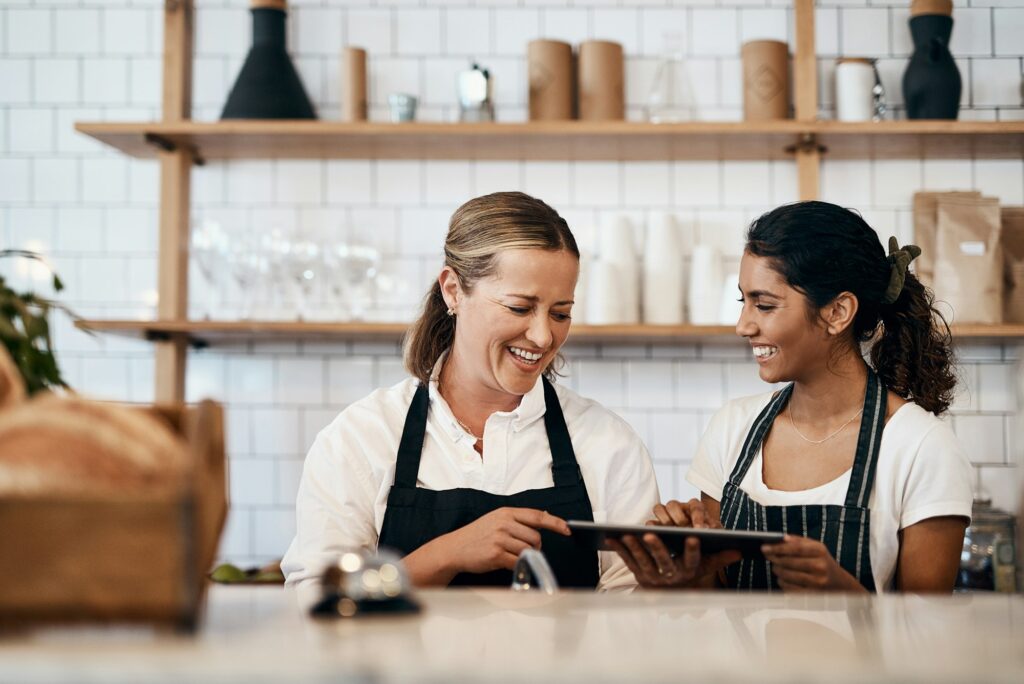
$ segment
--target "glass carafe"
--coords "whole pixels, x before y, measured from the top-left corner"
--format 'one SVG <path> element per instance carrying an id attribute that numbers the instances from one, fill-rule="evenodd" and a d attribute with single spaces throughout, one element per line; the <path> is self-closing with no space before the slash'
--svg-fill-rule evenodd
<path id="1" fill-rule="evenodd" d="M 647 119 L 653 123 L 667 123 L 687 121 L 693 119 L 694 96 L 684 57 L 683 36 L 679 33 L 666 33 L 663 38 L 663 54 L 655 73 L 647 100 Z"/>

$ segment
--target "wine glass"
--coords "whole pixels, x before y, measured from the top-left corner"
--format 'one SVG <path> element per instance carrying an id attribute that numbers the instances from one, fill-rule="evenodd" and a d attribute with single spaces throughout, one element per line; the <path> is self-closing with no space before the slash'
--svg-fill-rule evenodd
<path id="1" fill-rule="evenodd" d="M 284 264 L 286 276 L 295 286 L 298 308 L 297 317 L 301 320 L 308 320 L 312 311 L 311 299 L 316 287 L 323 278 L 323 259 L 322 250 L 318 241 L 306 234 L 298 234 L 291 242 Z"/>
<path id="2" fill-rule="evenodd" d="M 344 309 L 349 320 L 361 320 L 365 319 L 367 306 L 373 303 L 373 282 L 377 275 L 380 256 L 378 250 L 372 246 L 341 241 L 333 244 L 328 249 L 325 257 L 332 300 L 339 308 Z"/>
<path id="3" fill-rule="evenodd" d="M 250 232 L 246 231 L 233 236 L 229 244 L 227 259 L 229 270 L 237 286 L 241 298 L 239 318 L 249 320 L 253 318 L 254 307 L 257 301 L 261 301 L 257 291 L 262 283 L 266 280 L 269 271 L 267 258 L 260 248 L 256 237 Z"/>
<path id="4" fill-rule="evenodd" d="M 191 234 L 191 253 L 205 283 L 203 291 L 204 305 L 201 316 L 209 321 L 219 310 L 223 285 L 221 281 L 222 271 L 228 248 L 228 236 L 219 222 L 211 218 L 194 218 Z"/>
<path id="5" fill-rule="evenodd" d="M 287 263 L 291 249 L 291 240 L 287 233 L 277 226 L 259 237 L 259 248 L 265 259 L 266 275 L 260 282 L 264 294 L 259 298 L 264 304 L 264 317 L 270 319 L 281 318 L 284 310 L 299 298 L 294 293 L 297 289 L 296 285 L 292 282 L 288 273 Z"/>

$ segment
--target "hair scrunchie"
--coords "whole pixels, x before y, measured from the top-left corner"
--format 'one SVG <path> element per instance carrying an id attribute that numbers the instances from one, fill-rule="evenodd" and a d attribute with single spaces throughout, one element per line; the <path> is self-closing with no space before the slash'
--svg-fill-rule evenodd
<path id="1" fill-rule="evenodd" d="M 903 288 L 908 268 L 911 262 L 921 254 L 921 250 L 918 246 L 911 244 L 906 245 L 901 248 L 895 236 L 889 238 L 888 248 L 889 252 L 887 259 L 890 265 L 890 276 L 888 286 L 881 298 L 881 304 L 892 304 L 897 300 Z"/>

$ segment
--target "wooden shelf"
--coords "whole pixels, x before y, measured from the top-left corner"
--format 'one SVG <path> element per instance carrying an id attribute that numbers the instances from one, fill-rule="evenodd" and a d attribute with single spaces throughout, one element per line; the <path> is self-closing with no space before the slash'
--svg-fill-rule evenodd
<path id="1" fill-rule="evenodd" d="M 900 158 L 930 157 L 949 158 L 1021 158 L 1024 154 L 1024 122 L 896 121 L 872 123 L 806 122 L 787 120 L 743 123 L 705 122 L 658 124 L 625 122 L 441 123 L 349 123 L 326 121 L 232 121 L 226 122 L 78 123 L 75 129 L 134 157 L 155 157 L 160 150 L 188 150 L 199 160 L 278 158 L 612 160 L 788 159 L 795 145 L 824 146 L 828 159 Z"/>
<path id="2" fill-rule="evenodd" d="M 850 123 L 832 121 L 815 123 L 812 128 L 816 142 L 825 148 L 825 159 L 859 159 L 970 158 L 993 159 L 1008 158 L 1021 159 L 1024 155 L 1024 121 L 992 122 L 914 120 Z"/>
<path id="3" fill-rule="evenodd" d="M 111 320 L 80 320 L 75 323 L 78 328 L 89 331 L 110 333 L 153 341 L 184 339 L 196 346 L 255 341 L 310 340 L 399 342 L 409 326 L 405 323 L 352 323 L 260 321 L 165 321 Z M 739 341 L 732 326 L 678 325 L 624 325 L 606 326 L 574 325 L 568 341 L 576 343 L 645 344 L 666 344 L 701 341 Z M 953 334 L 958 339 L 991 340 L 1024 340 L 1024 325 L 954 325 Z"/>
<path id="4" fill-rule="evenodd" d="M 325 121 L 232 121 L 207 123 L 187 122 L 178 123 L 78 124 L 76 129 L 135 157 L 154 157 L 161 147 L 192 149 L 201 159 L 306 158 L 447 159 L 631 160 L 684 159 L 757 159 L 787 156 L 783 149 L 797 139 L 802 129 L 794 120 L 756 124 L 726 123 L 651 124 L 622 122 L 599 122 L 476 123 L 464 124 L 440 123 L 348 123 Z"/>

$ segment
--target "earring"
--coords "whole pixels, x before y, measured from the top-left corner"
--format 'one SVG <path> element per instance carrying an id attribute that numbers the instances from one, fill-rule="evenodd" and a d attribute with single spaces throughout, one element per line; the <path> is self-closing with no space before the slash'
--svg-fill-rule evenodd
<path id="1" fill-rule="evenodd" d="M 449 317 L 453 317 L 455 315 L 455 311 L 452 307 L 448 307 L 446 312 Z"/>

